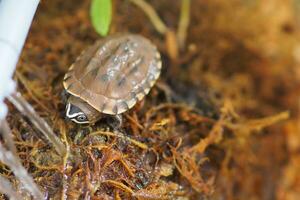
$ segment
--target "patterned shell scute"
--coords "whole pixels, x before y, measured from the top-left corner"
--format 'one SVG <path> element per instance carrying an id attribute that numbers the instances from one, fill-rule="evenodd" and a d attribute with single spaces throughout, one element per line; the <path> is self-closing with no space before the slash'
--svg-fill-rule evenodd
<path id="1" fill-rule="evenodd" d="M 64 78 L 64 86 L 68 93 L 80 98 L 88 103 L 93 107 L 100 112 L 113 115 L 123 113 L 132 107 L 148 93 L 160 75 L 161 67 L 161 62 L 160 55 L 155 46 L 147 39 L 141 36 L 132 34 L 126 34 L 107 37 L 106 39 L 97 41 L 94 45 L 85 50 L 82 54 L 69 69 Z"/>

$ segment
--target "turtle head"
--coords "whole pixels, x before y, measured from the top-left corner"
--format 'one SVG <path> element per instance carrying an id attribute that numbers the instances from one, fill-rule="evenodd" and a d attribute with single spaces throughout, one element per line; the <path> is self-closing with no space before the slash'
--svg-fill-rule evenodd
<path id="1" fill-rule="evenodd" d="M 70 119 L 72 121 L 79 124 L 87 124 L 94 123 L 101 118 L 101 114 L 95 109 L 92 107 L 86 102 L 77 97 L 71 96 L 70 96 L 67 101 L 66 108 L 66 117 Z"/>
<path id="2" fill-rule="evenodd" d="M 69 102 L 66 106 L 66 117 L 73 121 L 74 122 L 78 123 L 79 124 L 84 124 L 89 123 L 89 122 L 88 118 L 84 112 L 82 112 L 82 110 L 76 106 L 70 103 Z"/>

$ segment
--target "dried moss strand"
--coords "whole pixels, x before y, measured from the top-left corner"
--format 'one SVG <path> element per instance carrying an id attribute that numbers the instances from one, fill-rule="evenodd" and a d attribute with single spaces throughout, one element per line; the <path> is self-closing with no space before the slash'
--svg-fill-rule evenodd
<path id="1" fill-rule="evenodd" d="M 101 131 L 97 131 L 92 133 L 88 136 L 98 135 L 99 134 L 108 136 L 112 136 L 121 138 L 127 140 L 133 144 L 141 148 L 142 149 L 148 149 L 148 146 L 147 145 L 136 140 L 130 138 L 124 135 L 120 132 L 117 132 L 117 133 L 106 131 L 108 132 Z"/>
<path id="2" fill-rule="evenodd" d="M 118 188 L 131 194 L 135 193 L 134 192 L 132 189 L 120 182 L 112 180 L 105 180 L 104 183 L 107 183 L 112 185 Z"/>
<path id="3" fill-rule="evenodd" d="M 211 131 L 209 132 L 208 136 L 203 139 L 200 140 L 196 145 L 192 146 L 189 150 L 194 153 L 202 154 L 207 148 L 209 146 L 213 144 L 217 144 L 218 143 L 222 140 L 223 136 L 223 128 L 224 120 L 222 117 L 213 127 Z"/>
<path id="4" fill-rule="evenodd" d="M 243 123 L 236 125 L 230 126 L 235 129 L 238 128 L 244 128 L 250 130 L 254 130 L 259 131 L 264 128 L 268 126 L 272 125 L 284 120 L 288 119 L 290 115 L 288 111 L 284 112 L 282 112 L 276 115 L 271 116 L 259 119 L 256 119 L 248 120 L 244 123 Z"/>
<path id="5" fill-rule="evenodd" d="M 120 161 L 124 167 L 131 177 L 134 177 L 135 176 L 134 173 L 130 168 L 126 162 L 122 159 L 120 159 Z"/>
<path id="6" fill-rule="evenodd" d="M 190 154 L 181 153 L 177 152 L 177 148 L 171 147 L 171 149 L 173 156 L 173 163 L 174 165 L 182 176 L 186 178 L 189 182 L 194 190 L 199 192 L 200 193 L 204 192 L 202 193 L 208 194 L 210 190 L 209 185 L 205 183 L 199 172 L 199 167 L 196 163 L 195 161 L 195 157 L 190 155 Z"/>
<path id="7" fill-rule="evenodd" d="M 128 115 L 124 115 L 127 117 L 125 118 L 129 120 L 134 124 L 141 130 L 145 129 L 144 128 L 141 124 L 134 119 L 134 118 L 127 114 Z"/>
<path id="8" fill-rule="evenodd" d="M 158 32 L 163 35 L 167 32 L 168 28 L 167 27 L 164 23 L 160 18 L 152 6 L 145 1 L 143 0 L 130 0 L 131 2 L 142 9 L 148 17 L 157 31 Z"/>
<path id="9" fill-rule="evenodd" d="M 30 97 L 35 102 L 43 109 L 47 112 L 50 113 L 52 113 L 52 111 L 42 103 L 42 101 L 37 98 L 35 93 L 32 88 L 34 87 L 30 87 L 30 83 L 20 72 L 16 71 L 16 73 L 15 71 L 16 77 L 24 87 L 25 89 L 28 93 Z"/>
<path id="10" fill-rule="evenodd" d="M 198 109 L 194 107 L 191 107 L 185 104 L 181 103 L 163 103 L 159 105 L 151 108 L 147 111 L 145 118 L 146 123 L 147 122 L 151 120 L 149 119 L 152 117 L 158 112 L 164 109 L 182 109 L 187 111 L 200 113 L 201 111 Z M 201 116 L 205 121 L 210 122 L 215 122 L 215 120 L 210 118 L 208 118 Z"/>
<path id="11" fill-rule="evenodd" d="M 98 144 L 97 145 L 93 145 L 87 146 L 91 149 L 94 148 L 100 150 L 102 150 L 106 148 L 109 148 L 109 146 L 105 145 Z"/>

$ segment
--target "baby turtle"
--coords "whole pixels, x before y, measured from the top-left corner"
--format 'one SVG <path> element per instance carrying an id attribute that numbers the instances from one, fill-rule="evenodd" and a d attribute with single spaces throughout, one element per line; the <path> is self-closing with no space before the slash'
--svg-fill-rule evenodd
<path id="1" fill-rule="evenodd" d="M 114 116 L 121 120 L 120 114 L 130 109 L 147 94 L 155 83 L 159 76 L 161 71 L 161 60 L 160 55 L 156 47 L 147 39 L 139 35 L 131 34 L 124 34 L 111 36 L 97 42 L 85 50 L 70 67 L 64 78 L 63 84 L 66 92 L 70 94 L 67 101 L 66 110 L 66 116 L 73 121 L 80 124 L 89 123 L 94 123 L 105 115 Z"/>

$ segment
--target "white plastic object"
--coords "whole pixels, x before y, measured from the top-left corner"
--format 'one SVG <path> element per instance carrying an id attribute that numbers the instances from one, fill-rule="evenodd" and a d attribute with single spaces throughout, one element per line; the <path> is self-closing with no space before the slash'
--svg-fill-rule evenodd
<path id="1" fill-rule="evenodd" d="M 39 2 L 39 0 L 0 0 L 0 119 L 2 119 L 6 116 L 7 112 L 7 108 L 3 101 L 4 101 L 5 97 L 9 95 L 13 92 L 15 88 L 15 84 L 13 80 L 12 81 L 12 76 L 19 58 L 20 53 L 23 47 L 31 23 Z"/>

